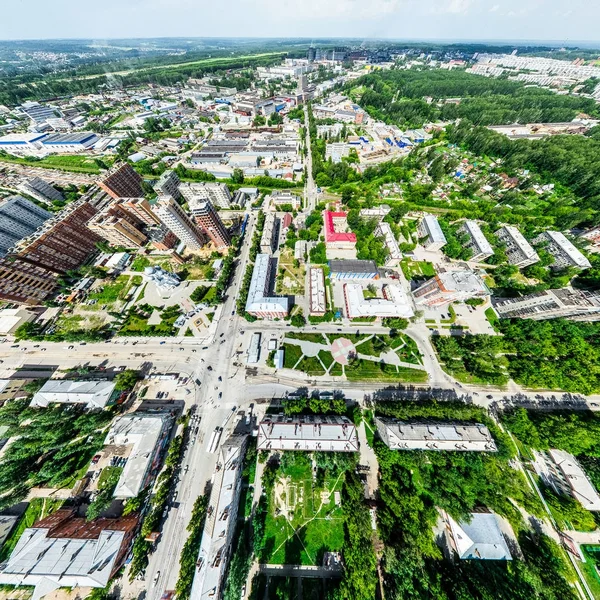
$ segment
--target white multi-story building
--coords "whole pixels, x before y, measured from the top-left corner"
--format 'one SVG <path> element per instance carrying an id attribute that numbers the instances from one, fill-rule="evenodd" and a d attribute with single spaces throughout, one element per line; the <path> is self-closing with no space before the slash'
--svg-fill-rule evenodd
<path id="1" fill-rule="evenodd" d="M 260 249 L 262 253 L 268 254 L 272 254 L 274 243 L 274 236 L 277 229 L 276 224 L 276 216 L 272 213 L 266 213 L 263 229 L 260 242 Z"/>
<path id="2" fill-rule="evenodd" d="M 384 242 L 388 252 L 385 264 L 386 267 L 394 267 L 399 265 L 402 258 L 402 254 L 397 241 L 392 231 L 390 224 L 382 221 L 375 232 L 375 234 L 384 238 Z"/>
<path id="3" fill-rule="evenodd" d="M 520 318 L 536 320 L 544 320 L 554 318 L 564 318 L 576 321 L 600 321 L 600 293 L 574 289 L 568 287 L 563 289 L 547 290 L 514 298 L 494 299 L 493 306 L 497 314 L 502 318 Z"/>
<path id="4" fill-rule="evenodd" d="M 289 299 L 284 296 L 282 297 L 270 296 L 270 278 L 273 266 L 273 260 L 269 254 L 262 253 L 257 255 L 252 276 L 246 304 L 246 312 L 254 316 L 269 319 L 286 317 L 289 312 Z"/>
<path id="5" fill-rule="evenodd" d="M 312 415 L 288 417 L 287 415 L 280 414 L 266 416 L 259 424 L 257 447 L 260 450 L 279 451 L 277 450 L 295 451 L 354 452 L 358 452 L 359 448 L 357 432 L 354 423 L 344 416 L 328 416 Z"/>
<path id="6" fill-rule="evenodd" d="M 534 243 L 546 243 L 546 249 L 554 258 L 553 267 L 559 268 L 564 267 L 575 267 L 581 269 L 586 269 L 591 267 L 591 263 L 574 245 L 563 233 L 555 231 L 546 231 L 535 238 Z"/>
<path id="7" fill-rule="evenodd" d="M 458 231 L 467 234 L 469 240 L 465 245 L 466 248 L 471 249 L 473 253 L 470 260 L 477 262 L 483 261 L 494 254 L 494 251 L 491 245 L 485 237 L 479 226 L 475 221 L 467 220 L 463 224 Z"/>
<path id="8" fill-rule="evenodd" d="M 432 215 L 425 215 L 418 226 L 418 234 L 424 248 L 431 251 L 439 250 L 448 243 L 436 217 Z"/>
<path id="9" fill-rule="evenodd" d="M 134 498 L 148 485 L 152 470 L 158 466 L 158 459 L 162 449 L 168 441 L 168 437 L 173 421 L 169 413 L 152 413 L 134 412 L 122 416 L 115 420 L 110 429 L 105 440 L 104 445 L 125 447 L 127 460 L 113 494 L 114 498 Z"/>
<path id="10" fill-rule="evenodd" d="M 468 425 L 450 422 L 438 423 L 421 422 L 423 423 L 408 422 L 387 418 L 376 418 L 375 421 L 378 432 L 384 442 L 389 448 L 399 450 L 463 451 L 496 452 L 497 448 L 494 440 L 487 427 L 480 423 Z"/>
<path id="11" fill-rule="evenodd" d="M 506 225 L 497 231 L 496 235 L 499 241 L 503 242 L 506 246 L 506 251 L 508 262 L 513 265 L 517 266 L 521 268 L 537 263 L 539 260 L 539 256 L 533 248 L 517 228 L 513 226 Z"/>
<path id="12" fill-rule="evenodd" d="M 344 142 L 339 142 L 335 143 L 331 143 L 326 145 L 326 149 L 325 158 L 327 160 L 331 159 L 333 163 L 340 163 L 343 157 L 348 157 L 350 152 L 351 147 Z"/>
<path id="13" fill-rule="evenodd" d="M 351 319 L 367 317 L 388 318 L 411 318 L 414 314 L 409 298 L 400 286 L 391 284 L 385 285 L 382 290 L 384 298 L 373 298 L 365 299 L 363 285 L 346 283 L 344 286 L 344 293 L 346 316 Z"/>
<path id="14" fill-rule="evenodd" d="M 179 185 L 179 193 L 188 201 L 204 201 L 209 200 L 212 204 L 224 209 L 230 209 L 232 197 L 227 185 L 223 183 L 213 182 L 199 182 L 197 183 L 184 183 Z"/>
<path id="15" fill-rule="evenodd" d="M 413 291 L 416 305 L 439 306 L 453 302 L 466 300 L 470 298 L 481 298 L 486 299 L 490 296 L 490 292 L 480 276 L 473 271 L 462 270 L 449 271 L 441 272 L 429 280 Z"/>
<path id="16" fill-rule="evenodd" d="M 309 314 L 315 316 L 321 316 L 325 314 L 327 309 L 324 273 L 322 268 L 313 267 L 310 269 L 309 278 L 310 285 L 309 292 Z"/>
<path id="17" fill-rule="evenodd" d="M 299 209 L 301 204 L 301 198 L 298 196 L 288 191 L 284 190 L 275 190 L 270 194 L 271 202 L 275 208 L 282 206 L 290 205 L 294 211 Z"/>
<path id="18" fill-rule="evenodd" d="M 153 208 L 154 212 L 165 226 L 182 242 L 191 249 L 199 249 L 206 243 L 206 238 L 195 222 L 191 219 L 171 196 L 160 196 Z"/>
<path id="19" fill-rule="evenodd" d="M 154 188 L 158 195 L 167 195 L 172 197 L 177 200 L 181 198 L 182 195 L 179 189 L 181 182 L 176 172 L 171 170 L 166 170 L 161 176 L 155 185 Z"/>
<path id="20" fill-rule="evenodd" d="M 84 404 L 89 408 L 95 409 L 100 408 L 104 408 L 114 400 L 116 396 L 115 391 L 115 383 L 108 381 L 95 381 L 63 380 L 48 380 L 37 393 L 33 396 L 30 406 L 44 408 L 55 403 L 71 405 L 74 404 Z"/>
<path id="21" fill-rule="evenodd" d="M 190 596 L 190 600 L 203 600 L 222 597 L 224 578 L 229 560 L 235 532 L 241 488 L 243 461 L 247 436 L 233 435 L 219 449 L 219 468 L 215 473 L 209 503 L 211 510 L 206 519 Z"/>

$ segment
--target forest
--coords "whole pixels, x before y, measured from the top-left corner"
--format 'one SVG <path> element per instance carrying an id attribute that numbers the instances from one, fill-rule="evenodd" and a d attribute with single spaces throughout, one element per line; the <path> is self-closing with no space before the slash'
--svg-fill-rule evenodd
<path id="1" fill-rule="evenodd" d="M 486 78 L 459 70 L 428 69 L 424 70 L 393 70 L 363 76 L 349 84 L 344 89 L 359 100 L 360 104 L 372 117 L 400 127 L 421 127 L 424 123 L 439 120 L 467 119 L 478 125 L 484 125 L 537 122 L 557 122 L 570 121 L 582 112 L 597 117 L 600 113 L 597 105 L 592 99 L 558 94 L 541 88 L 528 86 L 520 82 L 503 79 Z M 434 98 L 433 102 L 426 102 L 425 97 Z"/>
<path id="2" fill-rule="evenodd" d="M 520 319 L 500 319 L 496 324 L 503 336 L 469 335 L 462 337 L 449 337 L 433 336 L 432 340 L 437 352 L 447 371 L 462 381 L 488 383 L 496 385 L 505 385 L 509 377 L 524 387 L 561 390 L 585 394 L 591 394 L 600 390 L 600 325 L 596 323 L 575 322 L 562 319 L 539 321 Z"/>
<path id="3" fill-rule="evenodd" d="M 563 229 L 583 225 L 591 225 L 600 223 L 600 140 L 593 137 L 560 135 L 552 136 L 539 140 L 510 140 L 505 136 L 482 127 L 473 126 L 472 122 L 464 121 L 457 125 L 448 125 L 447 134 L 450 142 L 458 144 L 480 156 L 488 156 L 504 159 L 503 168 L 510 172 L 511 169 L 528 169 L 539 174 L 545 183 L 554 182 L 567 187 L 574 196 L 570 202 L 563 202 L 560 206 L 549 207 L 549 212 L 555 214 L 556 224 Z"/>
<path id="4" fill-rule="evenodd" d="M 521 598 L 563 600 L 577 598 L 569 583 L 573 575 L 563 558 L 560 549 L 549 537 L 535 534 L 526 526 L 515 503 L 531 514 L 542 515 L 543 507 L 527 486 L 524 476 L 508 465 L 512 451 L 506 436 L 496 428 L 482 408 L 453 402 L 386 402 L 375 405 L 376 415 L 412 420 L 432 419 L 438 422 L 445 419 L 484 423 L 490 428 L 499 448 L 498 453 L 406 452 L 391 450 L 379 439 L 374 440 L 380 468 L 380 501 L 378 505 L 379 530 L 385 546 L 383 561 L 385 576 L 386 597 L 395 600 L 488 600 Z M 486 507 L 507 518 L 517 537 L 524 559 L 510 564 L 492 561 L 460 561 L 452 563 L 445 559 L 434 541 L 433 528 L 438 518 L 438 507 L 444 509 L 455 519 L 463 519 L 476 509 Z"/>

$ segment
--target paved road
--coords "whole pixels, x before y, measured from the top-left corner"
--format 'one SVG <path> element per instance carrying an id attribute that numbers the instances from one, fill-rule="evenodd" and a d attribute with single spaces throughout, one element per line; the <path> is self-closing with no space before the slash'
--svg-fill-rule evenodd
<path id="1" fill-rule="evenodd" d="M 307 154 L 305 163 L 307 175 L 305 190 L 305 204 L 308 212 L 313 211 L 316 205 L 317 193 L 315 182 L 313 178 L 312 167 L 312 163 L 311 144 L 309 131 L 308 108 L 307 104 L 305 104 L 304 109 L 306 133 L 306 144 Z"/>

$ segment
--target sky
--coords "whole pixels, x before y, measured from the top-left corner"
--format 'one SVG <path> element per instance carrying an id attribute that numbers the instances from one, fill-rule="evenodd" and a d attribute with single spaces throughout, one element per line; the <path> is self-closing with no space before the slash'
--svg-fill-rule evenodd
<path id="1" fill-rule="evenodd" d="M 561 42 L 600 41 L 600 0 L 19 0 L 0 0 L 0 39 L 92 38 L 97 40 L 128 37 L 343 37 L 405 39 L 498 40 L 555 40 Z"/>

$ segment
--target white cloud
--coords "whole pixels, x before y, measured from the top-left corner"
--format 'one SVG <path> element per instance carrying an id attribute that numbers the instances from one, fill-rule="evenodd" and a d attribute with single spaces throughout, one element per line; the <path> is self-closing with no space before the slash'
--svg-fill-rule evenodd
<path id="1" fill-rule="evenodd" d="M 489 10 L 489 12 L 497 12 L 499 10 L 500 6 L 499 4 L 494 4 Z"/>

